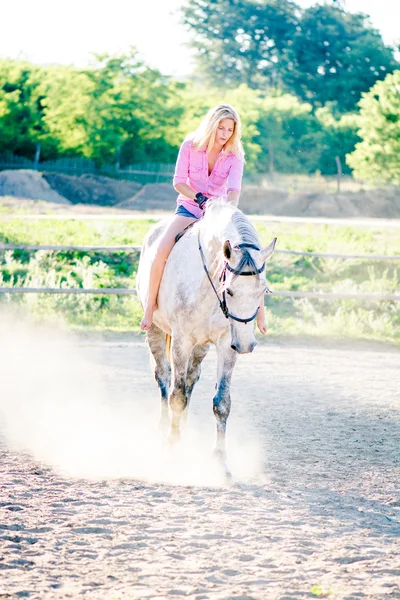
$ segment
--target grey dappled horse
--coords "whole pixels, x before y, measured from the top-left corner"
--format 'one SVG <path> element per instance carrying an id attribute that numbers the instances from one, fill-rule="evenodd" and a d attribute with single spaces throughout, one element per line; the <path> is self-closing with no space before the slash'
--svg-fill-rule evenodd
<path id="1" fill-rule="evenodd" d="M 174 441 L 179 440 L 181 416 L 186 412 L 194 386 L 200 377 L 201 364 L 208 351 L 210 343 L 215 344 L 218 358 L 216 392 L 213 401 L 213 409 L 217 423 L 217 437 L 215 456 L 224 464 L 226 459 L 225 441 L 226 423 L 231 407 L 230 388 L 231 378 L 238 354 L 251 352 L 255 348 L 254 324 L 261 298 L 268 290 L 264 273 L 265 261 L 274 251 L 276 237 L 267 248 L 261 248 L 257 232 L 246 216 L 231 204 L 220 201 L 209 201 L 204 218 L 194 223 L 172 249 L 166 264 L 158 296 L 158 307 L 153 316 L 153 324 L 147 334 L 149 346 L 154 359 L 153 364 L 155 377 L 161 392 L 161 426 L 169 431 L 169 440 Z M 138 293 L 141 303 L 145 306 L 151 261 L 157 246 L 157 242 L 168 223 L 164 220 L 153 227 L 144 240 L 138 271 Z M 168 400 L 171 417 L 169 421 Z"/>

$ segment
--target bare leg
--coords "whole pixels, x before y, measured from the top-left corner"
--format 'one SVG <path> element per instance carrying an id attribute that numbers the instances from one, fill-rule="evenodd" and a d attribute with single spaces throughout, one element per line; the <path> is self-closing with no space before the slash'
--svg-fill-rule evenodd
<path id="1" fill-rule="evenodd" d="M 257 325 L 260 332 L 263 335 L 267 333 L 267 328 L 265 316 L 264 295 L 260 303 L 259 310 L 257 316 Z"/>
<path id="2" fill-rule="evenodd" d="M 175 216 L 159 241 L 157 251 L 151 266 L 150 272 L 148 296 L 147 302 L 144 308 L 144 315 L 140 325 L 141 330 L 149 330 L 152 323 L 153 312 L 157 307 L 157 297 L 166 261 L 175 243 L 176 235 L 182 231 L 191 223 L 197 219 L 181 216 Z"/>

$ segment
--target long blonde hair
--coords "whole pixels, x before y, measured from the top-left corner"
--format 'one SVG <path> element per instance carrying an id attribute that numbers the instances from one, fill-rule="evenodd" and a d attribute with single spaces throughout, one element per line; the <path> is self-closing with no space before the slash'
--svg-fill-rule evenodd
<path id="1" fill-rule="evenodd" d="M 216 131 L 220 122 L 224 119 L 230 119 L 234 121 L 234 129 L 232 135 L 224 147 L 224 152 L 234 154 L 244 160 L 244 151 L 241 139 L 241 121 L 238 113 L 233 107 L 227 104 L 221 104 L 209 110 L 199 127 L 191 136 L 193 145 L 198 150 L 202 150 L 206 149 L 209 153 L 214 145 L 215 141 Z"/>

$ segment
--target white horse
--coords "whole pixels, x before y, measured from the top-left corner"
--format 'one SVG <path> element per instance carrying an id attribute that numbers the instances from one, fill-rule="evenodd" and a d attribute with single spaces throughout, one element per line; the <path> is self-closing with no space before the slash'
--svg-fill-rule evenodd
<path id="1" fill-rule="evenodd" d="M 204 218 L 194 223 L 172 249 L 166 264 L 158 295 L 158 307 L 153 315 L 153 325 L 146 335 L 153 358 L 154 375 L 161 392 L 161 426 L 166 429 L 169 425 L 169 440 L 179 440 L 181 417 L 187 410 L 193 389 L 200 376 L 201 363 L 207 353 L 210 343 L 215 343 L 218 359 L 216 392 L 213 401 L 213 409 L 217 424 L 217 440 L 214 454 L 224 465 L 226 458 L 225 439 L 226 423 L 231 407 L 230 388 L 231 378 L 238 354 L 252 352 L 255 346 L 254 323 L 262 295 L 269 292 L 264 273 L 265 261 L 274 252 L 276 237 L 267 248 L 262 249 L 256 230 L 245 215 L 238 209 L 226 202 L 214 200 L 208 203 Z M 164 220 L 151 229 L 144 241 L 138 269 L 138 295 L 143 307 L 146 302 L 151 261 L 159 238 L 168 223 Z M 171 415 L 169 420 L 168 401 Z"/>

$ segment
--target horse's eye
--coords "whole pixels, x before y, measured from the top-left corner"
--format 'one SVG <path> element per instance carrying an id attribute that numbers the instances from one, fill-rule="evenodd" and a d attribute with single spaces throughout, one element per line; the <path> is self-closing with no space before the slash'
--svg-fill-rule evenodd
<path id="1" fill-rule="evenodd" d="M 227 290 L 228 295 L 233 296 L 233 293 L 229 287 Z"/>

